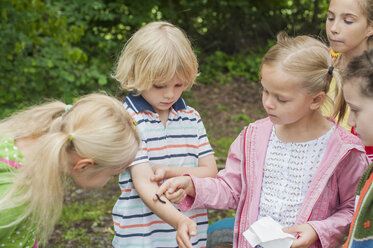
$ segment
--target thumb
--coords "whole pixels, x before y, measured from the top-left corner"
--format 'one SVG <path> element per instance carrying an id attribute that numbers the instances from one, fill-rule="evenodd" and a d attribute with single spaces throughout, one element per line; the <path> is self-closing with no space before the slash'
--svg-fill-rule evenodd
<path id="1" fill-rule="evenodd" d="M 293 233 L 297 233 L 299 231 L 297 227 L 296 226 L 292 226 L 290 227 L 286 227 L 282 229 L 283 232 L 293 234 Z"/>
<path id="2" fill-rule="evenodd" d="M 191 223 L 193 224 L 189 225 L 189 235 L 192 236 L 196 236 L 197 232 L 196 228 L 196 224 L 195 223 Z"/>

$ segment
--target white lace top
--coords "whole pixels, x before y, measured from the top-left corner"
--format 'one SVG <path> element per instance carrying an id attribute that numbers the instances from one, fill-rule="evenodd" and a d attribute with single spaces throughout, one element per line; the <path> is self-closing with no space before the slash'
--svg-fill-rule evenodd
<path id="1" fill-rule="evenodd" d="M 305 197 L 306 193 L 325 152 L 329 138 L 334 128 L 334 126 L 325 134 L 317 139 L 301 143 L 285 143 L 278 139 L 273 128 L 266 155 L 263 178 L 261 197 L 260 201 L 259 218 L 267 216 L 271 216 L 274 220 L 278 222 L 283 226 L 292 226 L 295 222 L 297 214 Z"/>

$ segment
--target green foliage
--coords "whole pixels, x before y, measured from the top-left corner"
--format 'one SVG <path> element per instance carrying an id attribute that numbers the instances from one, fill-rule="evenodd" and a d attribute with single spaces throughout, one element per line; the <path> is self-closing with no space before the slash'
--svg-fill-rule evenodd
<path id="1" fill-rule="evenodd" d="M 218 104 L 217 109 L 221 111 L 225 111 L 229 110 L 229 106 Z"/>
<path id="2" fill-rule="evenodd" d="M 0 34 L 2 38 L 0 42 L 0 71 L 1 85 L 0 90 L 1 118 L 16 109 L 39 102 L 44 98 L 57 98 L 69 102 L 79 95 L 100 90 L 106 90 L 115 94 L 119 91 L 118 84 L 110 77 L 123 45 L 138 28 L 151 21 L 158 20 L 167 20 L 183 28 L 190 38 L 199 58 L 201 75 L 197 80 L 203 83 L 211 83 L 215 81 L 225 83 L 237 76 L 256 81 L 258 77 L 258 70 L 262 55 L 273 42 L 268 44 L 280 30 L 286 30 L 292 34 L 308 33 L 315 34 L 323 33 L 328 0 L 298 0 L 250 1 L 234 0 L 214 1 L 210 0 L 196 1 L 142 0 L 144 1 L 113 0 L 74 1 L 70 0 L 1 0 L 0 5 Z"/>
<path id="3" fill-rule="evenodd" d="M 235 77 L 242 77 L 250 81 L 259 81 L 259 72 L 262 58 L 268 49 L 275 44 L 274 40 L 267 40 L 267 46 L 264 46 L 251 49 L 251 51 L 242 51 L 236 54 L 230 55 L 221 51 L 216 51 L 214 54 L 206 56 L 201 56 L 200 69 L 201 72 L 198 78 L 198 81 L 209 84 L 216 82 L 224 83 L 228 83 Z"/>
<path id="4" fill-rule="evenodd" d="M 227 156 L 230 145 L 232 144 L 236 137 L 225 137 L 218 139 L 217 140 L 212 137 L 210 137 L 210 142 L 212 147 L 213 147 L 215 154 L 216 157 L 222 158 L 226 158 Z"/>

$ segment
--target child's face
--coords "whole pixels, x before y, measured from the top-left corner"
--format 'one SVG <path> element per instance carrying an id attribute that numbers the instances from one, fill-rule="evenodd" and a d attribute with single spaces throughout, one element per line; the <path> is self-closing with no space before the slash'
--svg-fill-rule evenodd
<path id="1" fill-rule="evenodd" d="M 171 107 L 180 97 L 185 88 L 185 86 L 175 75 L 171 80 L 167 82 L 163 85 L 153 85 L 149 90 L 144 90 L 141 94 L 144 98 L 154 109 L 159 115 L 168 114 Z"/>
<path id="2" fill-rule="evenodd" d="M 353 127 L 358 136 L 361 140 L 364 145 L 369 146 L 373 146 L 373 125 L 372 127 L 373 119 L 373 99 L 367 96 L 363 96 L 360 92 L 360 86 L 363 78 L 350 80 L 345 82 L 343 86 L 343 91 L 344 97 L 351 110 L 350 114 L 348 118 L 348 124 Z"/>
<path id="3" fill-rule="evenodd" d="M 121 173 L 125 170 L 128 165 L 129 164 L 124 164 L 126 165 L 121 165 L 116 167 L 112 167 L 104 169 L 97 171 L 98 170 L 94 168 L 93 169 L 94 165 L 89 165 L 84 168 L 77 170 L 73 170 L 70 175 L 76 185 L 81 188 L 88 189 L 98 188 L 103 186 L 117 175 Z"/>
<path id="4" fill-rule="evenodd" d="M 281 125 L 296 124 L 312 112 L 310 106 L 313 101 L 313 97 L 306 93 L 301 87 L 300 79 L 284 72 L 277 66 L 263 64 L 261 72 L 262 77 L 261 82 L 263 88 L 262 103 L 269 117 L 273 124 Z"/>
<path id="5" fill-rule="evenodd" d="M 368 25 L 367 17 L 363 14 L 361 9 L 356 0 L 331 0 L 328 11 L 328 16 L 326 22 L 326 31 L 328 39 L 333 50 L 340 53 L 349 53 L 354 56 L 358 55 L 367 49 L 367 38 L 373 34 L 373 29 L 372 25 Z"/>

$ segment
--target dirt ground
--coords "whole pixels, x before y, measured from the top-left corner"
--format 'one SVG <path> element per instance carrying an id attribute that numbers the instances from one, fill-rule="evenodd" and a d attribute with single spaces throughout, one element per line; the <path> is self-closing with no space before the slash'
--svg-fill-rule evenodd
<path id="1" fill-rule="evenodd" d="M 186 102 L 197 109 L 201 115 L 210 139 L 219 139 L 225 137 L 236 137 L 245 125 L 252 121 L 261 118 L 265 115 L 261 102 L 259 83 L 245 81 L 244 79 L 237 78 L 228 84 L 215 84 L 207 85 L 201 84 L 193 86 L 192 90 L 185 95 Z M 73 239 L 67 242 L 63 237 L 66 236 L 66 231 L 57 225 L 54 233 L 47 247 L 101 247 L 112 247 L 111 242 L 113 235 L 111 212 L 108 212 L 106 216 L 100 217 L 99 222 L 87 220 L 72 223 L 68 230 L 73 232 L 75 229 L 84 227 L 87 231 L 84 235 L 89 237 L 84 237 L 87 242 L 88 240 L 91 246 L 84 246 Z M 72 202 L 91 201 L 93 206 L 98 200 L 103 201 L 112 201 L 118 197 L 120 193 L 116 178 L 111 181 L 104 187 L 100 189 L 87 191 L 72 188 L 66 196 L 66 203 Z M 208 216 L 219 215 L 224 218 L 224 212 L 211 210 Z M 220 158 L 220 163 L 224 163 L 224 158 Z"/>

